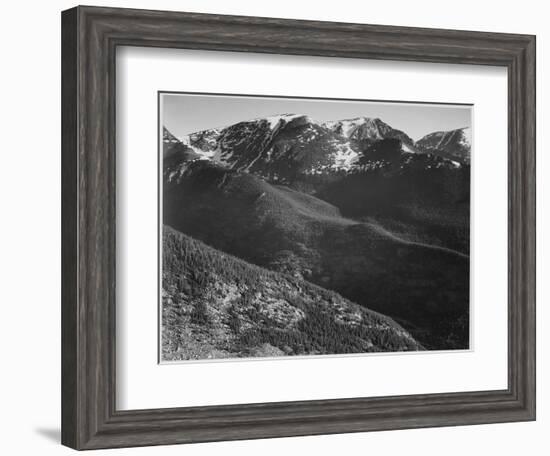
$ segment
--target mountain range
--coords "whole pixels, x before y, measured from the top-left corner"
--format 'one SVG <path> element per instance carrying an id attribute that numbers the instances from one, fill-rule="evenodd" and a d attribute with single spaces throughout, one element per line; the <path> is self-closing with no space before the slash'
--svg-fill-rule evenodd
<path id="1" fill-rule="evenodd" d="M 178 138 L 163 128 L 163 222 L 171 242 L 199 250 L 210 249 L 221 255 L 230 255 L 250 268 L 276 274 L 276 282 L 299 281 L 312 289 L 334 294 L 363 310 L 382 314 L 418 345 L 388 345 L 385 350 L 467 348 L 469 343 L 469 241 L 470 151 L 468 129 L 432 133 L 417 141 L 379 119 L 363 117 L 319 123 L 304 115 L 283 114 L 238 123 L 227 127 L 206 130 Z M 226 308 L 220 289 L 206 291 L 200 287 L 192 293 L 210 297 L 211 302 L 204 301 L 210 324 L 188 326 L 186 343 L 175 344 L 176 336 L 166 329 L 166 357 L 193 357 L 181 347 L 205 343 L 206 339 L 218 341 L 208 349 L 217 356 L 265 356 L 265 350 L 287 354 L 306 353 L 300 349 L 287 350 L 261 331 L 246 343 L 220 323 L 230 317 L 213 318 Z M 258 281 L 254 285 L 260 303 L 276 302 L 275 307 L 291 305 L 291 301 Z M 178 274 L 164 273 L 163 290 L 175 290 Z M 163 308 L 175 312 L 183 298 L 176 299 L 172 293 L 164 302 Z M 330 353 L 327 343 L 310 347 L 309 353 Z M 311 298 L 308 312 L 313 315 L 323 299 Z M 217 272 L 219 287 L 229 286 L 224 274 Z M 356 331 L 347 323 L 340 323 L 338 331 Z M 334 322 L 324 321 L 326 331 L 335 331 Z M 227 341 L 241 340 L 238 350 Z M 199 269 L 207 267 L 197 260 Z M 174 258 L 163 261 L 177 264 Z"/>
<path id="2" fill-rule="evenodd" d="M 236 170 L 253 172 L 275 181 L 292 181 L 296 175 L 328 174 L 340 171 L 351 172 L 378 165 L 385 159 L 378 151 L 381 142 L 394 147 L 396 155 L 411 154 L 405 160 L 414 161 L 421 155 L 429 156 L 432 167 L 458 167 L 469 162 L 470 141 L 467 128 L 446 132 L 438 132 L 427 135 L 416 142 L 403 132 L 393 128 L 378 118 L 358 118 L 327 122 L 317 122 L 305 115 L 283 114 L 276 116 L 245 121 L 223 128 L 210 129 L 190 134 L 181 138 L 182 151 L 195 153 L 197 159 L 207 159 Z M 165 150 L 174 151 L 174 136 L 164 128 Z"/>

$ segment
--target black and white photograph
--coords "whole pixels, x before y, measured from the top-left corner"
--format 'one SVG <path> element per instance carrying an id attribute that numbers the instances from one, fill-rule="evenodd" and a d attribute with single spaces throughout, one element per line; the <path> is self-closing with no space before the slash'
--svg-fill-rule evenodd
<path id="1" fill-rule="evenodd" d="M 291 356 L 360 354 L 378 352 L 461 350 L 470 349 L 470 221 L 471 105 L 465 105 L 159 92 L 159 197 L 162 202 L 159 219 L 160 362 Z"/>

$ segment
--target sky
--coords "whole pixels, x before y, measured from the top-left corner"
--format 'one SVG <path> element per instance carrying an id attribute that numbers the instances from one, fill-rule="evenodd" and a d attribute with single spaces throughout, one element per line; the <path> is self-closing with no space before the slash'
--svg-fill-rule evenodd
<path id="1" fill-rule="evenodd" d="M 223 95 L 181 94 L 163 93 L 161 97 L 161 123 L 178 138 L 191 133 L 211 128 L 224 127 L 243 121 L 280 114 L 305 114 L 318 121 L 339 120 L 363 116 L 368 117 L 377 117 L 392 127 L 403 131 L 415 140 L 435 131 L 444 131 L 471 126 L 472 106 L 372 101 L 324 100 Z"/>

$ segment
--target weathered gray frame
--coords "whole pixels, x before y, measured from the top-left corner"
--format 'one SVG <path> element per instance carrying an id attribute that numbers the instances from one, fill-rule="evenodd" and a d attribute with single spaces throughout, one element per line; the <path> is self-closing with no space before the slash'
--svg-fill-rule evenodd
<path id="1" fill-rule="evenodd" d="M 92 7 L 77 7 L 62 13 L 62 439 L 62 443 L 77 449 L 86 449 L 244 439 L 531 420 L 535 419 L 535 36 L 381 26 Z M 458 393 L 181 408 L 117 411 L 115 402 L 115 49 L 120 45 L 380 59 L 502 66 L 508 68 L 509 100 L 509 331 L 508 386 L 507 390 Z"/>

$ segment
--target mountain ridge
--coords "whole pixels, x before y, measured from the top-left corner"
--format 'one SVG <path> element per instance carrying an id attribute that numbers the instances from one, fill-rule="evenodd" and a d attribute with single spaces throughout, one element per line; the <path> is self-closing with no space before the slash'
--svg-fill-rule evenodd
<path id="1" fill-rule="evenodd" d="M 438 134 L 447 132 L 435 132 L 425 136 L 416 142 L 405 133 L 390 126 L 379 118 L 361 117 L 333 121 L 317 122 L 307 115 L 297 114 L 281 114 L 244 121 L 221 128 L 208 129 L 193 133 L 179 139 L 185 149 L 195 154 L 192 159 L 200 159 L 211 160 L 236 170 L 254 172 L 270 180 L 290 183 L 299 175 L 332 174 L 342 172 L 359 172 L 366 166 L 377 166 L 376 160 L 369 162 L 367 158 L 371 148 L 379 148 L 381 142 L 392 140 L 397 141 L 401 155 L 428 155 L 437 157 L 439 161 L 438 166 L 457 167 L 469 163 L 469 143 L 446 140 L 444 150 L 437 147 L 442 141 L 432 144 Z M 457 147 L 461 147 L 460 151 L 452 152 Z M 400 160 L 406 162 L 410 158 Z"/>
<path id="2" fill-rule="evenodd" d="M 415 143 L 421 149 L 425 151 L 448 159 L 455 160 L 463 164 L 470 164 L 471 158 L 471 127 L 462 127 L 462 128 L 446 131 L 437 131 L 424 136 Z"/>

